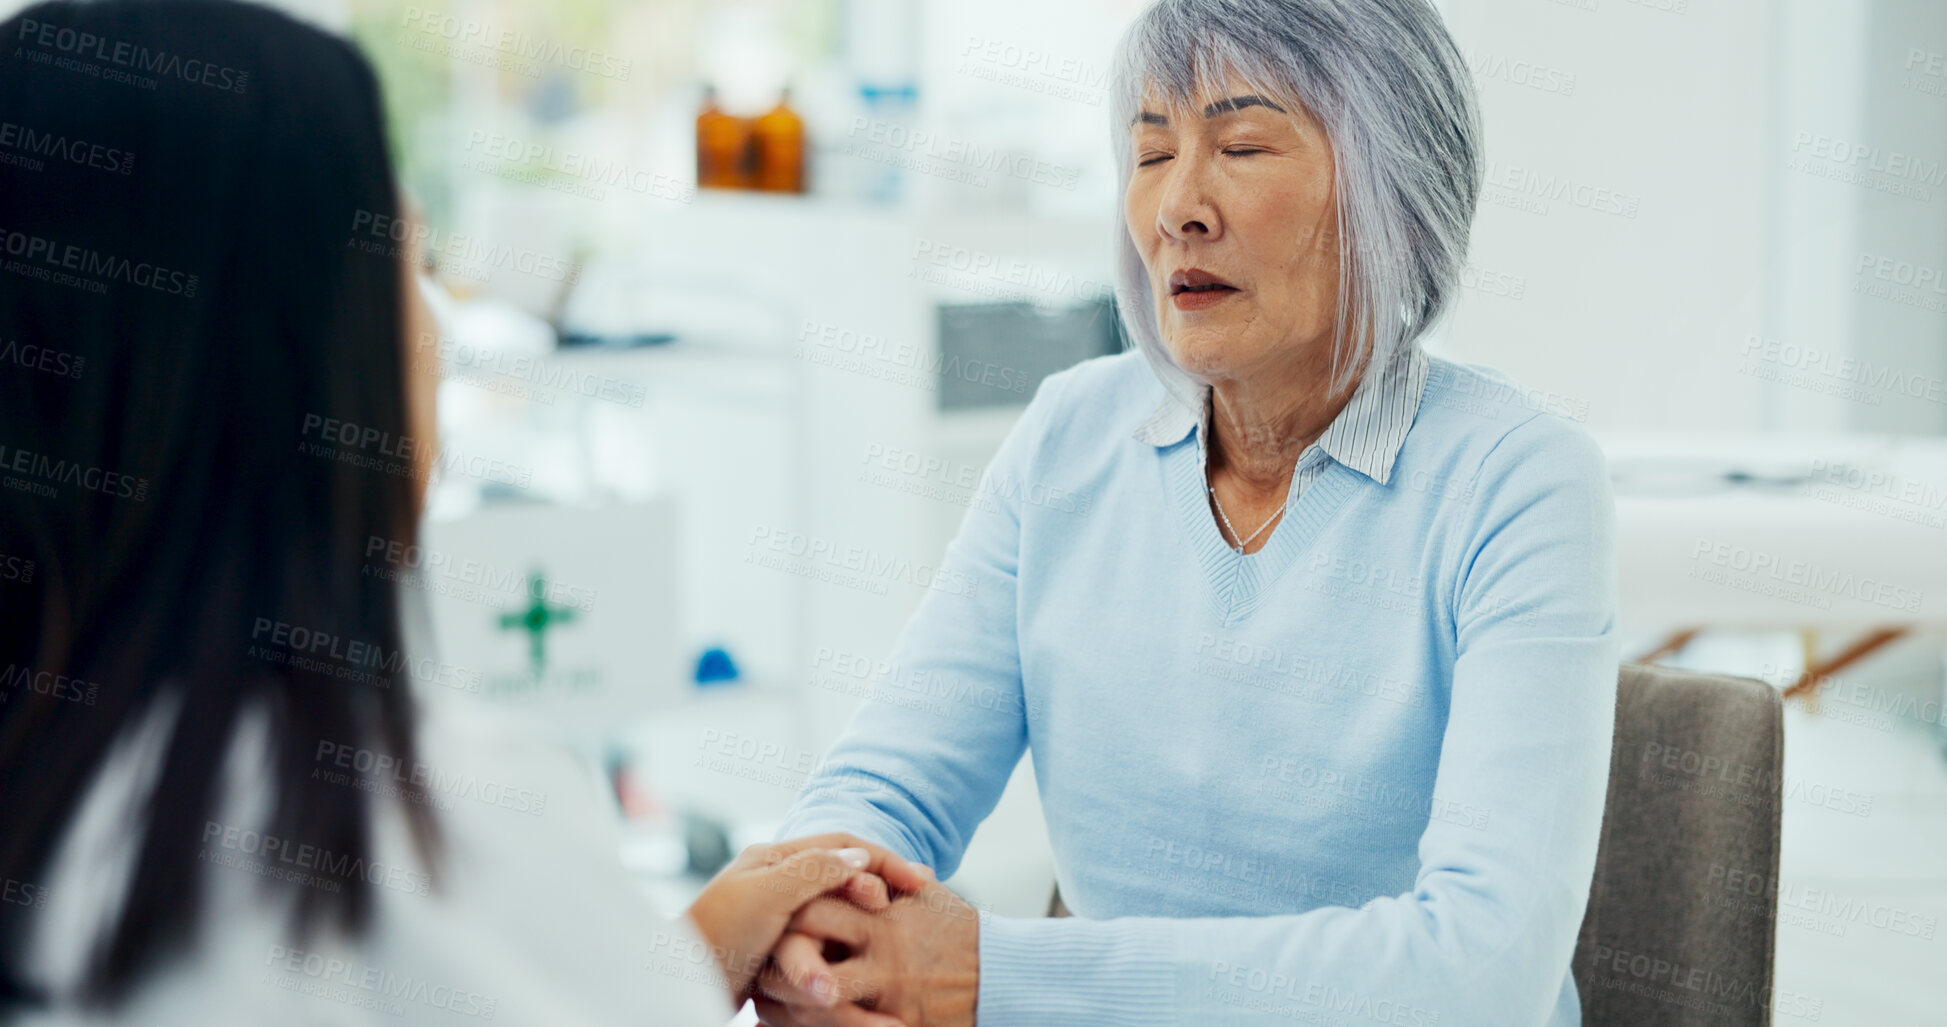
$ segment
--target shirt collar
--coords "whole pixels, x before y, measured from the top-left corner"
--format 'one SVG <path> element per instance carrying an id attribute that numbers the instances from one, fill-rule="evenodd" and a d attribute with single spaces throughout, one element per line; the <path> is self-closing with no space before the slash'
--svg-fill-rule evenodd
<path id="1" fill-rule="evenodd" d="M 1387 483 L 1396 457 L 1414 420 L 1428 374 L 1429 360 L 1419 344 L 1409 344 L 1399 358 L 1387 364 L 1376 378 L 1369 374 L 1314 445 L 1334 460 L 1364 474 L 1383 485 Z M 1210 391 L 1207 385 L 1199 390 L 1194 411 L 1169 395 L 1132 436 L 1136 439 L 1159 448 L 1177 444 L 1195 430 L 1201 447 L 1209 434 Z"/>

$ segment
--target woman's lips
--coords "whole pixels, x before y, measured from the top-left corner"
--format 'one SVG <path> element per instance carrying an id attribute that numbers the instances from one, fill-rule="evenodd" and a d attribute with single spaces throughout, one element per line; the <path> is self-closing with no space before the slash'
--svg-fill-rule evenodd
<path id="1" fill-rule="evenodd" d="M 1171 296 L 1171 302 L 1179 311 L 1193 311 L 1206 309 L 1222 302 L 1229 297 L 1236 294 L 1239 290 L 1228 286 L 1213 286 L 1206 288 L 1185 290 L 1176 292 Z"/>
<path id="2" fill-rule="evenodd" d="M 1195 311 L 1212 307 L 1239 290 L 1219 276 L 1204 269 L 1191 267 L 1179 269 L 1170 274 L 1167 283 L 1173 305 L 1180 311 Z"/>

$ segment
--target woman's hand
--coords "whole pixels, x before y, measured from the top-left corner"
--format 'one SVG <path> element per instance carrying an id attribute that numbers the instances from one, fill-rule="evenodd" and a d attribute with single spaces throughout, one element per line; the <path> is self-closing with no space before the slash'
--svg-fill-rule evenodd
<path id="1" fill-rule="evenodd" d="M 756 1005 L 761 1022 L 769 1027 L 887 1027 L 895 1023 L 913 1027 L 974 1027 L 979 986 L 979 916 L 976 910 L 946 887 L 932 883 L 914 893 L 899 895 L 884 911 L 864 911 L 825 897 L 810 902 L 792 918 L 790 932 L 776 950 L 774 964 L 762 974 Z M 798 982 L 835 977 L 840 1004 L 834 1008 L 827 995 L 810 993 Z M 835 945 L 834 962 L 827 962 L 826 951 Z"/>
<path id="2" fill-rule="evenodd" d="M 795 913 L 808 902 L 835 892 L 862 909 L 877 912 L 889 908 L 888 886 L 901 892 L 916 892 L 934 879 L 929 868 L 910 863 L 885 849 L 844 834 L 826 834 L 773 845 L 749 846 L 714 878 L 686 913 L 709 944 L 723 971 L 733 1002 L 748 997 L 754 979 Z M 807 994 L 836 997 L 836 984 L 829 975 L 802 982 Z"/>

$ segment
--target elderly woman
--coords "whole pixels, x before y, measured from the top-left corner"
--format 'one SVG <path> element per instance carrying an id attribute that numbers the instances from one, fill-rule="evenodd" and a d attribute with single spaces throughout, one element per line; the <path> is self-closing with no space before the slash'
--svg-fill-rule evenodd
<path id="1" fill-rule="evenodd" d="M 1618 655 L 1613 510 L 1602 453 L 1582 428 L 1535 405 L 1504 373 L 1426 355 L 1419 342 L 1453 299 L 1483 172 L 1477 116 L 1466 64 L 1427 0 L 1162 0 L 1141 14 L 1119 47 L 1112 126 L 1123 199 L 1117 292 L 1135 352 L 1090 361 L 1047 379 L 996 456 L 988 478 L 995 504 L 969 512 L 943 564 L 975 587 L 927 596 L 903 634 L 878 686 L 799 801 L 781 836 L 848 830 L 949 876 L 1022 755 L 1030 749 L 1069 919 L 978 916 L 933 885 L 877 917 L 830 900 L 808 906 L 776 953 L 760 1011 L 768 1023 L 1184 1024 L 1278 1022 L 1486 1025 L 1579 1024 L 1579 1001 L 1569 965 L 1592 877 L 1609 762 Z M 1037 503 L 1054 489 L 1086 494 L 1089 505 Z"/>

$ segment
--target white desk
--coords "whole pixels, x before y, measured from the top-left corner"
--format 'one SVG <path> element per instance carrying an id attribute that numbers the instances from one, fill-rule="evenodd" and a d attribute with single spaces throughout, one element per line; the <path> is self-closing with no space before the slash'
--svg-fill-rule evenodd
<path id="1" fill-rule="evenodd" d="M 1622 615 L 1631 622 L 1672 630 L 1665 644 L 1637 659 L 1651 659 L 1673 650 L 1705 627 L 1750 626 L 1839 629 L 1866 632 L 1857 643 L 1822 661 L 1809 660 L 1805 675 L 1786 692 L 1794 695 L 1880 646 L 1915 629 L 1947 623 L 1947 438 L 1871 435 L 1711 436 L 1597 432 L 1609 459 L 1618 515 Z"/>

